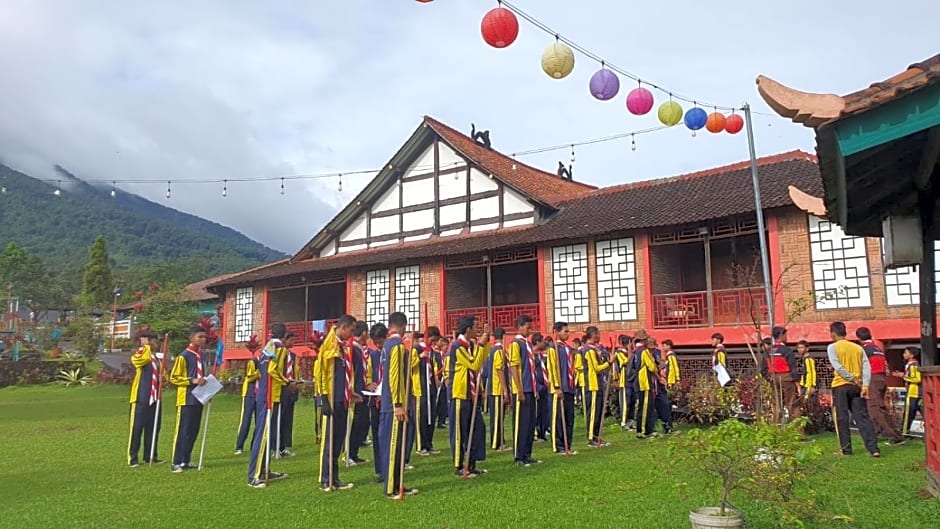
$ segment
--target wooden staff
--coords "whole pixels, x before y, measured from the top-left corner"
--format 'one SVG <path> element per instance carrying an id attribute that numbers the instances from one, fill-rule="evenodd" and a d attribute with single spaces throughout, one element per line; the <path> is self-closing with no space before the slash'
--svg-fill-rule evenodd
<path id="1" fill-rule="evenodd" d="M 267 390 L 266 395 L 266 419 L 264 427 L 264 434 L 266 442 L 265 447 L 265 481 L 270 481 L 270 464 L 271 442 L 271 419 L 273 404 L 271 376 L 269 371 L 260 376 L 268 376 Z M 268 371 L 268 366 L 265 364 L 264 370 Z M 256 423 L 255 428 L 260 427 Z"/>
<path id="2" fill-rule="evenodd" d="M 472 447 L 473 435 L 475 427 L 475 421 L 477 413 L 477 409 L 480 386 L 480 371 L 476 375 L 476 382 L 474 388 L 474 394 L 472 400 L 471 417 L 468 434 L 466 452 L 465 450 L 464 465 L 462 475 L 463 479 L 468 479 L 469 473 L 469 459 Z M 459 421 L 459 416 L 454 419 Z M 459 428 L 459 424 L 454 426 Z"/>
<path id="3" fill-rule="evenodd" d="M 206 444 L 209 421 L 210 417 L 212 400 L 210 399 L 206 406 L 206 415 L 203 429 L 203 433 L 197 470 L 202 471 L 204 454 Z M 213 364 L 212 371 L 213 377 L 216 372 L 218 363 L 217 362 L 218 348 L 216 354 L 212 359 Z"/>
<path id="4" fill-rule="evenodd" d="M 169 335 L 165 332 L 164 340 L 161 349 L 161 356 L 159 365 L 158 380 L 158 384 L 156 398 L 156 404 L 152 440 L 148 466 L 152 466 L 154 462 L 157 440 L 157 433 L 161 411 L 162 392 L 163 384 L 163 375 L 165 368 L 166 356 L 168 352 L 168 343 Z"/>
<path id="5" fill-rule="evenodd" d="M 603 424 L 606 417 L 607 402 L 608 400 L 610 389 L 610 377 L 612 369 L 612 362 L 610 362 L 611 358 L 608 358 L 608 371 L 606 377 L 606 381 L 603 401 L 601 405 L 602 410 L 598 432 L 598 437 L 596 445 L 596 448 L 602 448 L 602 436 Z"/>

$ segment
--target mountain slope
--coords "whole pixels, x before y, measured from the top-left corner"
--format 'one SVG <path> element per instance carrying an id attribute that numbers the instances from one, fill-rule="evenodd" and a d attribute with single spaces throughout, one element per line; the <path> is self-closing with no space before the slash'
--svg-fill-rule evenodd
<path id="1" fill-rule="evenodd" d="M 106 238 L 112 265 L 118 271 L 142 267 L 165 266 L 184 267 L 190 263 L 193 275 L 202 276 L 233 272 L 284 257 L 284 255 L 250 239 L 235 230 L 207 220 L 163 206 L 123 191 L 111 198 L 109 188 L 97 188 L 83 182 L 60 167 L 56 167 L 67 190 L 59 196 L 54 195 L 55 187 L 0 164 L 0 184 L 8 188 L 8 192 L 0 196 L 0 241 L 14 241 L 40 257 L 52 268 L 61 271 L 71 283 L 86 260 L 88 248 L 99 233 Z M 198 280 L 202 277 L 179 277 L 180 281 Z"/>

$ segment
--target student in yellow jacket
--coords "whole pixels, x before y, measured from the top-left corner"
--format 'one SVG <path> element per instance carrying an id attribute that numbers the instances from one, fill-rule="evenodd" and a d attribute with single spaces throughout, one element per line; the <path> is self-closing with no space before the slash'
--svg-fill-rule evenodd
<path id="1" fill-rule="evenodd" d="M 321 490 L 328 492 L 334 490 L 347 490 L 353 487 L 353 483 L 344 483 L 339 478 L 339 456 L 343 449 L 346 435 L 349 408 L 353 397 L 353 369 L 347 349 L 356 321 L 352 315 L 342 315 L 323 341 L 319 354 L 319 371 L 317 375 L 317 384 L 320 397 L 320 410 L 325 419 L 321 426 L 320 464 L 319 481 Z"/>
<path id="2" fill-rule="evenodd" d="M 852 455 L 852 447 L 850 425 L 850 418 L 854 420 L 867 449 L 873 457 L 881 457 L 877 441 L 868 413 L 867 402 L 871 373 L 869 361 L 861 346 L 847 340 L 845 323 L 833 322 L 830 326 L 830 332 L 833 342 L 828 347 L 828 358 L 833 370 L 832 388 L 833 402 L 833 417 L 842 455 Z"/>
<path id="3" fill-rule="evenodd" d="M 505 409 L 511 398 L 509 388 L 510 377 L 508 373 L 509 369 L 505 350 L 502 343 L 505 336 L 505 329 L 501 327 L 495 329 L 493 335 L 494 341 L 489 353 L 489 357 L 485 369 L 489 369 L 488 378 L 489 389 L 487 397 L 491 432 L 490 437 L 490 449 L 498 451 L 502 451 L 508 448 L 504 442 L 504 429 Z"/>
<path id="4" fill-rule="evenodd" d="M 248 437 L 252 422 L 255 416 L 255 406 L 258 390 L 258 383 L 259 377 L 257 351 L 261 348 L 257 336 L 253 335 L 247 343 L 246 347 L 252 356 L 246 364 L 241 393 L 242 397 L 241 418 L 236 440 L 235 456 L 243 453 L 244 445 Z M 263 394 L 262 398 L 266 398 Z"/>
<path id="5" fill-rule="evenodd" d="M 451 347 L 449 356 L 453 370 L 451 389 L 454 411 L 453 441 L 455 474 L 464 477 L 475 477 L 487 472 L 476 467 L 476 462 L 486 460 L 486 426 L 483 419 L 480 397 L 482 389 L 478 375 L 488 356 L 490 336 L 487 332 L 481 339 L 477 340 L 474 316 L 463 316 L 458 321 L 458 338 Z M 465 460 L 469 443 L 469 459 Z M 468 473 L 464 474 L 465 468 Z"/>
<path id="6" fill-rule="evenodd" d="M 170 382 L 177 387 L 177 416 L 174 443 L 172 473 L 178 473 L 197 467 L 191 463 L 192 451 L 199 433 L 203 404 L 192 395 L 193 388 L 206 384 L 205 377 L 208 373 L 203 361 L 203 349 L 206 339 L 206 330 L 200 325 L 195 325 L 190 329 L 189 344 L 186 349 L 177 356 L 170 375 Z"/>
<path id="7" fill-rule="evenodd" d="M 637 369 L 638 404 L 637 419 L 637 438 L 644 439 L 653 436 L 655 429 L 655 406 L 653 401 L 655 397 L 654 392 L 657 386 L 656 377 L 658 377 L 658 366 L 652 352 L 645 342 L 649 337 L 641 330 L 635 337 L 635 350 L 634 354 L 638 356 Z"/>
<path id="8" fill-rule="evenodd" d="M 607 382 L 606 377 L 611 365 L 605 358 L 598 341 L 600 336 L 599 329 L 593 325 L 586 329 L 585 334 L 587 344 L 584 350 L 584 366 L 585 412 L 588 418 L 588 428 L 587 433 L 589 446 L 595 447 L 608 444 L 600 440 L 601 420 L 604 404 L 603 400 Z"/>
<path id="9" fill-rule="evenodd" d="M 911 346 L 905 349 L 903 353 L 903 357 L 906 363 L 904 372 L 895 371 L 893 376 L 902 377 L 906 384 L 906 392 L 903 427 L 903 435 L 908 435 L 915 416 L 919 411 L 923 417 L 922 406 L 922 396 L 921 387 L 922 381 L 919 362 L 921 353 L 920 348 Z"/>
<path id="10" fill-rule="evenodd" d="M 136 333 L 141 347 L 131 356 L 131 362 L 135 369 L 135 375 L 131 385 L 130 398 L 130 430 L 128 448 L 128 465 L 133 468 L 138 466 L 138 454 L 143 437 L 143 462 L 151 462 L 151 451 L 153 455 L 153 464 L 163 463 L 157 457 L 157 450 L 151 443 L 158 438 L 161 420 L 157 415 L 157 401 L 159 397 L 159 386 L 162 373 L 162 354 L 157 351 L 156 335 L 149 327 L 145 326 Z"/>

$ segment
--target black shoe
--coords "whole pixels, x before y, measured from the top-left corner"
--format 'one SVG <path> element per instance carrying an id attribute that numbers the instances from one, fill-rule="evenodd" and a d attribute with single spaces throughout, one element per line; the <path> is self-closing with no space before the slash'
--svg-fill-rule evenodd
<path id="1" fill-rule="evenodd" d="M 191 463 L 185 463 L 182 465 L 184 469 L 190 470 L 194 470 L 198 469 L 198 466 Z"/>
<path id="2" fill-rule="evenodd" d="M 381 475 L 376 475 L 373 481 L 376 483 L 380 484 L 384 482 L 384 480 Z"/>
<path id="3" fill-rule="evenodd" d="M 266 486 L 266 484 L 263 480 L 253 479 L 248 482 L 248 486 L 252 488 L 258 488 L 258 489 L 267 487 Z"/>
<path id="4" fill-rule="evenodd" d="M 160 459 L 155 459 L 151 461 L 145 461 L 145 463 L 155 465 L 159 465 L 165 463 L 165 461 Z"/>
<path id="5" fill-rule="evenodd" d="M 285 473 L 274 472 L 270 472 L 268 474 L 268 478 L 271 480 L 285 479 L 289 476 Z"/>
<path id="6" fill-rule="evenodd" d="M 404 489 L 403 494 L 402 492 L 398 492 L 390 494 L 386 494 L 385 497 L 391 500 L 402 500 L 404 496 L 413 496 L 418 494 L 418 489 Z"/>
<path id="7" fill-rule="evenodd" d="M 488 473 L 489 472 L 485 469 L 481 469 L 477 468 L 477 469 L 470 470 L 470 474 L 477 475 L 475 476 L 480 476 Z"/>
<path id="8" fill-rule="evenodd" d="M 349 490 L 354 487 L 353 483 L 348 483 L 337 480 L 333 482 L 333 490 Z"/>
<path id="9" fill-rule="evenodd" d="M 358 457 L 352 458 L 352 461 L 358 465 L 358 464 L 362 464 L 367 463 L 370 461 L 366 459 L 363 459 L 357 456 Z"/>
<path id="10" fill-rule="evenodd" d="M 531 463 L 528 462 L 524 460 L 517 460 L 513 462 L 515 466 L 526 468 L 531 466 Z"/>
<path id="11" fill-rule="evenodd" d="M 134 460 L 129 463 L 129 467 L 132 468 L 137 468 L 139 465 L 138 461 Z"/>
<path id="12" fill-rule="evenodd" d="M 462 478 L 472 479 L 478 476 L 470 471 L 469 470 L 466 474 L 462 469 L 456 469 L 455 472 L 455 476 Z"/>

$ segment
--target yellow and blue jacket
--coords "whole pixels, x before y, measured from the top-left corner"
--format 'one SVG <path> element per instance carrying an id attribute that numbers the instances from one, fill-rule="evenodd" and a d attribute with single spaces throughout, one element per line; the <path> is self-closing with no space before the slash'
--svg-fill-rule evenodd
<path id="1" fill-rule="evenodd" d="M 135 375 L 131 385 L 130 398 L 129 403 L 143 402 L 149 404 L 151 388 L 156 376 L 158 384 L 161 373 L 161 364 L 155 353 L 152 353 L 150 345 L 144 345 L 137 350 L 131 357 L 132 364 L 135 368 Z"/>
<path id="2" fill-rule="evenodd" d="M 905 369 L 903 379 L 906 383 L 907 387 L 907 398 L 912 399 L 921 398 L 921 385 L 922 381 L 919 363 L 915 358 L 905 364 Z"/>
<path id="3" fill-rule="evenodd" d="M 468 341 L 461 335 L 456 343 L 452 345 L 450 354 L 453 376 L 451 383 L 451 394 L 453 399 L 462 400 L 472 400 L 471 384 L 476 384 L 476 372 L 482 368 L 487 358 L 487 352 L 484 347 Z M 476 388 L 478 392 L 481 388 Z"/>
<path id="4" fill-rule="evenodd" d="M 201 376 L 204 377 L 208 374 L 205 370 L 207 365 L 201 360 L 202 352 L 196 349 L 191 345 L 177 356 L 170 374 L 170 382 L 177 387 L 177 393 L 176 406 L 192 405 L 201 406 L 203 404 L 191 395 L 194 388 L 193 379 L 197 378 L 197 374 L 201 371 Z"/>
<path id="5" fill-rule="evenodd" d="M 604 387 L 604 381 L 600 374 L 606 371 L 610 368 L 610 363 L 602 360 L 602 354 L 599 348 L 593 345 L 588 345 L 584 351 L 584 386 L 587 391 L 601 391 Z"/>

